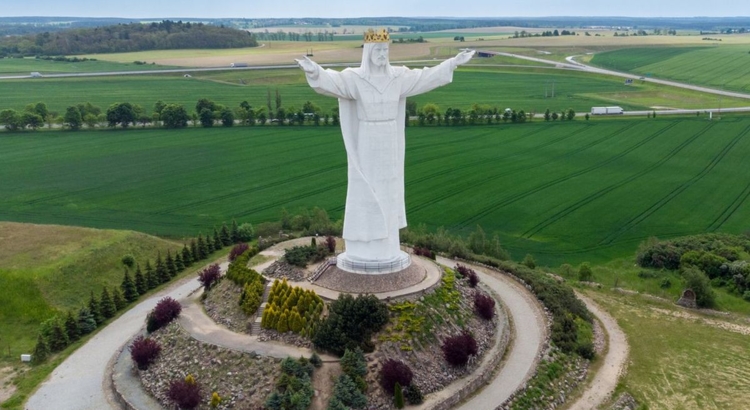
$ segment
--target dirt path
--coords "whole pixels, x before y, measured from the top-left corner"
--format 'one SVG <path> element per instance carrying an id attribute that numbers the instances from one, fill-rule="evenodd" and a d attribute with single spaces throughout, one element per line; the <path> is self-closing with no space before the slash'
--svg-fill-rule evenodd
<path id="1" fill-rule="evenodd" d="M 312 410 L 322 410 L 326 409 L 333 391 L 335 380 L 343 373 L 339 363 L 324 363 L 320 368 L 315 370 L 312 380 L 313 387 L 318 394 L 314 398 L 310 408 Z"/>
<path id="2" fill-rule="evenodd" d="M 570 410 L 586 410 L 598 408 L 610 398 L 616 387 L 619 378 L 625 370 L 629 350 L 626 336 L 613 317 L 603 310 L 589 298 L 576 291 L 577 296 L 585 303 L 590 312 L 600 320 L 608 336 L 607 343 L 608 349 L 601 366 L 590 383 L 585 389 L 582 395 L 566 409 Z"/>

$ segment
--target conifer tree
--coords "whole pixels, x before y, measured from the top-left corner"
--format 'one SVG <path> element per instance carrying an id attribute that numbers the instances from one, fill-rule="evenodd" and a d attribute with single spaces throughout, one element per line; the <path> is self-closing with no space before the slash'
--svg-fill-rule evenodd
<path id="1" fill-rule="evenodd" d="M 174 259 L 174 261 L 175 269 L 177 273 L 182 272 L 185 268 L 185 266 L 183 262 L 183 259 L 180 252 L 176 252 Z"/>
<path id="2" fill-rule="evenodd" d="M 56 352 L 60 351 L 69 345 L 69 340 L 65 329 L 63 325 L 60 320 L 55 320 L 50 333 L 49 338 L 47 341 L 51 352 Z"/>
<path id="3" fill-rule="evenodd" d="M 135 284 L 137 292 L 139 296 L 144 294 L 148 291 L 149 287 L 148 281 L 147 281 L 142 272 L 139 264 L 137 264 L 134 279 Z"/>
<path id="4" fill-rule="evenodd" d="M 164 262 L 159 252 L 157 255 L 156 265 L 155 270 L 156 268 L 156 277 L 160 284 L 168 282 L 171 278 Z"/>
<path id="5" fill-rule="evenodd" d="M 117 287 L 113 287 L 112 294 L 112 300 L 114 304 L 117 311 L 119 311 L 123 309 L 127 304 L 120 289 Z"/>
<path id="6" fill-rule="evenodd" d="M 124 298 L 127 303 L 131 303 L 138 299 L 139 293 L 136 284 L 131 277 L 127 268 L 125 271 L 123 280 L 121 284 L 122 293 Z M 141 275 L 141 280 L 143 279 Z"/>
<path id="7" fill-rule="evenodd" d="M 202 234 L 199 234 L 198 241 L 197 239 L 198 256 L 198 260 L 203 260 L 207 258 L 209 253 L 208 248 L 208 247 L 205 240 L 203 239 Z"/>
<path id="8" fill-rule="evenodd" d="M 404 408 L 404 398 L 402 389 L 401 385 L 397 382 L 396 381 L 394 392 L 395 390 L 394 396 L 395 408 L 400 409 Z"/>
<path id="9" fill-rule="evenodd" d="M 197 262 L 202 259 L 200 256 L 200 249 L 199 249 L 197 241 L 194 239 L 192 239 L 190 244 L 191 256 L 191 260 L 193 263 Z"/>
<path id="10" fill-rule="evenodd" d="M 184 244 L 184 246 L 182 252 L 182 261 L 183 265 L 187 268 L 188 267 L 192 264 L 193 260 L 192 255 L 190 248 L 188 248 L 187 244 Z"/>
<path id="11" fill-rule="evenodd" d="M 90 299 L 88 303 L 88 307 L 91 314 L 94 319 L 97 326 L 101 324 L 104 320 L 101 313 L 99 300 L 95 296 L 92 290 L 90 294 Z"/>
<path id="12" fill-rule="evenodd" d="M 214 242 L 211 237 L 210 235 L 207 235 L 204 242 L 205 243 L 206 251 L 206 257 L 212 253 L 216 250 L 214 247 Z"/>
<path id="13" fill-rule="evenodd" d="M 174 260 L 171 255 L 171 251 L 169 250 L 168 249 L 167 256 L 165 261 L 165 265 L 170 278 L 172 278 L 177 275 L 177 271 Z"/>
<path id="14" fill-rule="evenodd" d="M 286 312 L 282 312 L 280 316 L 276 325 L 276 330 L 280 333 L 285 333 L 289 330 L 288 325 L 288 318 Z"/>
<path id="15" fill-rule="evenodd" d="M 219 233 L 216 228 L 214 228 L 213 235 L 213 245 L 215 250 L 219 250 L 223 248 L 224 245 L 219 234 Z"/>
<path id="16" fill-rule="evenodd" d="M 104 287 L 101 294 L 100 303 L 100 312 L 104 319 L 108 319 L 114 316 L 116 312 L 116 307 L 109 292 L 106 287 Z"/>
<path id="17" fill-rule="evenodd" d="M 230 234 L 230 236 L 232 243 L 238 243 L 240 242 L 239 237 L 239 230 L 237 222 L 233 218 Z"/>
<path id="18" fill-rule="evenodd" d="M 48 345 L 41 333 L 38 336 L 36 345 L 34 349 L 32 359 L 33 363 L 38 364 L 45 362 L 50 354 L 50 350 Z"/>
<path id="19" fill-rule="evenodd" d="M 220 236 L 223 246 L 228 246 L 232 244 L 232 239 L 229 231 L 226 225 L 227 224 L 223 224 L 221 229 Z"/>
<path id="20" fill-rule="evenodd" d="M 81 335 L 80 332 L 77 319 L 70 310 L 68 312 L 65 321 L 65 330 L 67 335 L 70 342 L 73 342 L 79 339 Z"/>
<path id="21" fill-rule="evenodd" d="M 89 308 L 83 307 L 79 310 L 77 319 L 79 332 L 81 336 L 85 335 L 91 332 L 96 329 L 97 325 L 96 321 L 94 317 Z"/>
<path id="22" fill-rule="evenodd" d="M 159 278 L 156 274 L 149 261 L 147 260 L 145 268 L 145 276 L 147 284 L 149 289 L 155 289 L 159 284 Z"/>
<path id="23" fill-rule="evenodd" d="M 292 317 L 290 329 L 295 333 L 299 333 L 302 329 L 302 320 L 298 312 L 296 311 L 292 311 L 292 313 L 291 317 Z"/>

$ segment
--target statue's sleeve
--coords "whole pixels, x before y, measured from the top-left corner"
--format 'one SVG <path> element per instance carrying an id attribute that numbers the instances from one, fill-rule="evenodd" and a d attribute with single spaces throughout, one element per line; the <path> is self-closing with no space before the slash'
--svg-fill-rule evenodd
<path id="1" fill-rule="evenodd" d="M 453 57 L 437 65 L 432 67 L 420 69 L 412 69 L 407 71 L 403 76 L 404 80 L 402 84 L 402 97 L 408 97 L 424 93 L 452 82 L 453 72 L 456 67 Z"/>
<path id="2" fill-rule="evenodd" d="M 316 71 L 312 73 L 306 73 L 307 80 L 310 87 L 320 94 L 343 99 L 354 99 L 350 87 L 348 87 L 343 74 L 337 71 L 328 69 L 324 69 L 318 65 L 316 65 Z"/>

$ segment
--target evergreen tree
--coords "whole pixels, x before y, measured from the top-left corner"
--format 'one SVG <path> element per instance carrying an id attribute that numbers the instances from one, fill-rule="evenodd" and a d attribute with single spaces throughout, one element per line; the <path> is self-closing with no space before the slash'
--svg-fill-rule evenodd
<path id="1" fill-rule="evenodd" d="M 230 234 L 231 241 L 234 243 L 239 243 L 239 228 L 237 222 L 233 218 Z"/>
<path id="2" fill-rule="evenodd" d="M 78 340 L 81 336 L 78 324 L 78 322 L 76 318 L 71 311 L 68 311 L 65 321 L 65 330 L 69 340 L 72 342 Z"/>
<path id="3" fill-rule="evenodd" d="M 286 312 L 282 312 L 278 319 L 278 321 L 276 324 L 276 328 L 279 333 L 285 333 L 289 330 L 288 325 L 288 317 Z"/>
<path id="4" fill-rule="evenodd" d="M 197 242 L 197 246 L 198 256 L 197 260 L 203 260 L 207 258 L 209 253 L 208 248 L 208 247 L 202 236 L 202 234 L 199 234 Z"/>
<path id="5" fill-rule="evenodd" d="M 92 331 L 96 329 L 97 325 L 96 321 L 93 314 L 91 312 L 88 307 L 83 307 L 79 310 L 77 319 L 78 323 L 78 327 L 80 335 L 82 336 L 92 332 Z"/>
<path id="6" fill-rule="evenodd" d="M 104 287 L 101 294 L 100 303 L 100 312 L 102 316 L 106 319 L 108 319 L 114 316 L 116 312 L 116 307 L 110 294 L 106 287 Z"/>
<path id="7" fill-rule="evenodd" d="M 213 236 L 213 240 L 214 250 L 218 250 L 222 249 L 224 245 L 219 234 L 218 230 L 214 227 Z"/>
<path id="8" fill-rule="evenodd" d="M 121 284 L 122 293 L 127 303 L 131 303 L 138 299 L 139 295 L 139 292 L 135 283 L 131 277 L 128 270 L 126 268 L 123 280 Z M 143 279 L 141 274 L 141 280 Z"/>
<path id="9" fill-rule="evenodd" d="M 37 343 L 34 349 L 32 359 L 34 364 L 38 364 L 42 363 L 47 360 L 50 353 L 50 350 L 48 345 L 41 333 L 38 336 Z"/>
<path id="10" fill-rule="evenodd" d="M 228 246 L 232 244 L 232 239 L 229 231 L 226 225 L 227 224 L 223 224 L 221 229 L 220 236 L 223 246 Z"/>
<path id="11" fill-rule="evenodd" d="M 155 271 L 156 269 L 155 275 L 159 283 L 165 283 L 170 280 L 170 276 L 165 264 L 161 256 L 158 252 L 155 267 Z"/>
<path id="12" fill-rule="evenodd" d="M 207 235 L 205 239 L 206 255 L 206 257 L 212 253 L 216 250 L 214 247 L 214 242 L 211 236 Z"/>
<path id="13" fill-rule="evenodd" d="M 174 259 L 174 261 L 175 269 L 177 273 L 182 272 L 185 268 L 185 266 L 183 262 L 183 259 L 180 252 L 176 252 Z"/>
<path id="14" fill-rule="evenodd" d="M 191 265 L 193 261 L 192 255 L 191 251 L 186 244 L 185 244 L 182 251 L 182 262 L 185 267 L 187 267 Z"/>
<path id="15" fill-rule="evenodd" d="M 48 340 L 47 340 L 50 351 L 55 352 L 61 351 L 68 346 L 69 342 L 66 330 L 60 320 L 55 319 Z"/>
<path id="16" fill-rule="evenodd" d="M 155 289 L 159 284 L 159 278 L 156 273 L 147 259 L 145 270 L 145 276 L 147 284 L 149 289 Z"/>
<path id="17" fill-rule="evenodd" d="M 140 265 L 138 264 L 135 271 L 134 280 L 137 292 L 139 296 L 145 294 L 149 289 L 149 285 L 147 280 L 144 276 L 140 268 Z"/>
<path id="18" fill-rule="evenodd" d="M 92 290 L 90 294 L 90 299 L 88 303 L 88 308 L 91 314 L 94 319 L 97 326 L 101 324 L 104 320 L 101 313 L 99 300 L 95 296 Z"/>
<path id="19" fill-rule="evenodd" d="M 394 397 L 395 407 L 398 409 L 402 409 L 404 406 L 404 398 L 402 388 L 401 386 L 397 381 L 395 385 L 395 390 Z"/>
<path id="20" fill-rule="evenodd" d="M 169 249 L 167 255 L 165 262 L 165 265 L 170 278 L 172 278 L 177 275 L 177 271 L 174 260 L 171 255 L 171 251 Z"/>
<path id="21" fill-rule="evenodd" d="M 112 291 L 112 300 L 114 304 L 117 311 L 121 310 L 127 306 L 127 302 L 125 300 L 121 291 L 118 287 L 114 287 Z"/>

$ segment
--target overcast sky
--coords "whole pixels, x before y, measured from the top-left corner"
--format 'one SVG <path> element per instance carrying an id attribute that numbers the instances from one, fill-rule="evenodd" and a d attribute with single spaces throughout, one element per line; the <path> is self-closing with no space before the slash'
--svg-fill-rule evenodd
<path id="1" fill-rule="evenodd" d="M 0 16 L 60 16 L 145 18 L 178 17 L 214 18 L 221 17 L 249 18 L 270 17 L 351 17 L 416 16 L 466 17 L 549 16 L 611 16 L 656 17 L 730 16 L 750 16 L 750 0 L 630 0 L 626 1 L 584 0 L 567 1 L 559 0 L 506 1 L 492 0 L 459 1 L 453 0 L 228 0 L 128 0 L 124 1 L 88 0 L 0 0 L 3 4 L 0 8 Z"/>

